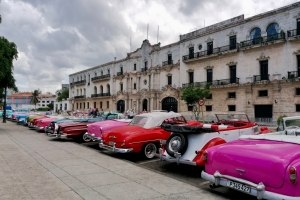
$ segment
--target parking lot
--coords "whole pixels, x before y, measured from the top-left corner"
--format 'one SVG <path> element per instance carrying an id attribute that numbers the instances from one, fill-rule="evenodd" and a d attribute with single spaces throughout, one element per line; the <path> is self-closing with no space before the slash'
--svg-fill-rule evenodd
<path id="1" fill-rule="evenodd" d="M 6 199 L 209 199 L 256 199 L 245 194 L 232 190 L 224 188 L 220 188 L 213 190 L 209 189 L 209 183 L 200 178 L 200 174 L 203 168 L 184 165 L 178 165 L 174 163 L 161 162 L 157 158 L 149 160 L 135 154 L 117 154 L 104 150 L 100 150 L 97 143 L 77 143 L 72 140 L 58 140 L 47 137 L 45 133 L 39 133 L 24 126 L 17 125 L 13 122 L 8 121 L 7 123 L 0 123 L 0 195 Z"/>

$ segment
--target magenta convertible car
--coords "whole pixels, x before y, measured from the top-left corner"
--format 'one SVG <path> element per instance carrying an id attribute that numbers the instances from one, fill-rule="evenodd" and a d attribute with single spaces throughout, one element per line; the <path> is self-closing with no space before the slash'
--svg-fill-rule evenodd
<path id="1" fill-rule="evenodd" d="M 100 140 L 103 133 L 107 132 L 115 128 L 116 128 L 128 125 L 132 120 L 133 119 L 115 119 L 111 120 L 106 120 L 98 122 L 93 123 L 88 125 L 87 132 L 84 134 L 83 139 L 85 142 L 96 141 Z"/>
<path id="2" fill-rule="evenodd" d="M 255 196 L 259 199 L 264 199 L 281 200 L 285 199 L 298 200 L 300 199 L 300 128 L 300 116 L 295 117 L 287 117 L 283 118 L 276 132 L 260 135 L 243 135 L 238 140 L 234 141 L 207 149 L 205 153 L 206 162 L 205 169 L 201 174 L 202 178 L 211 182 L 210 187 L 213 189 L 222 186 L 230 188 Z"/>

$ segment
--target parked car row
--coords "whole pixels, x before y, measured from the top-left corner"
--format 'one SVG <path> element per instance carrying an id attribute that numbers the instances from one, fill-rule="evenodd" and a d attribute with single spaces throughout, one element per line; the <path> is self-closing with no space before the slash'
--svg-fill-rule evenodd
<path id="1" fill-rule="evenodd" d="M 222 186 L 230 188 L 255 196 L 259 199 L 300 199 L 300 185 L 299 181 L 300 159 L 300 117 L 287 117 L 283 118 L 276 132 L 272 132 L 265 127 L 259 128 L 257 123 L 251 122 L 246 114 L 216 114 L 217 122 L 209 124 L 204 124 L 194 120 L 186 120 L 180 113 L 168 112 L 152 112 L 138 114 L 132 119 L 125 119 L 125 115 L 118 113 L 110 113 L 101 118 L 74 118 L 74 119 L 41 115 L 27 116 L 28 127 L 39 131 L 43 130 L 51 137 L 58 139 L 72 138 L 83 142 L 98 141 L 100 148 L 117 153 L 139 153 L 150 159 L 156 156 L 164 161 L 203 167 L 202 178 L 211 182 L 210 188 L 214 189 Z"/>

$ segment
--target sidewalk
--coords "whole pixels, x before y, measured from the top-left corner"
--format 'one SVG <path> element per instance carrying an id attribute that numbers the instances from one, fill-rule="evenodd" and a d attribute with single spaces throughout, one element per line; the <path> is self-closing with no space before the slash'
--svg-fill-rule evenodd
<path id="1" fill-rule="evenodd" d="M 65 199 L 75 200 L 80 199 L 94 199 L 101 200 L 108 199 L 129 200 L 140 199 L 206 199 L 211 200 L 224 199 L 224 197 L 220 196 L 163 175 L 137 166 L 132 163 L 116 159 L 103 154 L 96 150 L 90 149 L 69 141 L 59 141 L 53 140 L 42 133 L 38 133 L 27 128 L 9 121 L 6 123 L 0 122 L 0 195 L 1 199 Z"/>

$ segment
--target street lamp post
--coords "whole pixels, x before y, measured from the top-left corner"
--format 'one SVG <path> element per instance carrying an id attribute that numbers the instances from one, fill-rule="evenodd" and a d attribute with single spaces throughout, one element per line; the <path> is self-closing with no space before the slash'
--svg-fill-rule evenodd
<path id="1" fill-rule="evenodd" d="M 3 123 L 6 123 L 6 90 L 7 90 L 5 86 L 4 91 L 4 104 L 3 109 L 4 109 L 2 117 L 3 117 Z"/>

